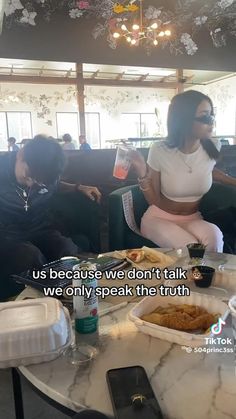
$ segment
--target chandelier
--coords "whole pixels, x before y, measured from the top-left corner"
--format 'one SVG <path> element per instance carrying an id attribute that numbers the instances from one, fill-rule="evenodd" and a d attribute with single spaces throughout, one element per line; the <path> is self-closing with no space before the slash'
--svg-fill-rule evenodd
<path id="1" fill-rule="evenodd" d="M 145 0 L 131 0 L 126 8 L 123 7 L 124 11 L 129 10 L 133 7 L 133 11 L 139 10 L 138 17 L 131 21 L 127 18 L 123 19 L 117 19 L 118 23 L 115 30 L 112 34 L 113 38 L 117 40 L 121 38 L 125 38 L 128 43 L 132 46 L 137 46 L 143 41 L 154 46 L 158 46 L 159 42 L 171 37 L 171 31 L 168 26 L 167 26 L 169 22 L 165 22 L 165 24 L 159 19 L 148 20 L 148 25 L 145 21 L 145 18 L 143 12 L 143 1 Z M 134 5 L 137 1 L 139 2 L 139 6 Z"/>
<path id="2" fill-rule="evenodd" d="M 72 20 L 80 20 L 86 18 L 94 19 L 96 23 L 92 31 L 93 38 L 105 37 L 110 48 L 116 49 L 122 39 L 126 40 L 128 45 L 135 46 L 142 44 L 147 54 L 151 54 L 152 47 L 159 45 L 164 49 L 168 49 L 171 54 L 177 55 L 181 54 L 194 55 L 204 45 L 204 41 L 198 43 L 196 37 L 198 33 L 202 33 L 202 39 L 209 38 L 215 48 L 226 47 L 227 43 L 234 45 L 236 34 L 236 0 L 210 0 L 206 1 L 192 0 L 164 1 L 148 0 L 145 4 L 143 0 L 14 0 L 0 0 L 0 37 L 1 35 L 1 28 L 4 18 L 4 27 L 9 30 L 14 24 L 26 26 L 37 26 L 43 17 L 49 24 L 59 10 Z M 167 4 L 171 3 L 171 11 Z"/>

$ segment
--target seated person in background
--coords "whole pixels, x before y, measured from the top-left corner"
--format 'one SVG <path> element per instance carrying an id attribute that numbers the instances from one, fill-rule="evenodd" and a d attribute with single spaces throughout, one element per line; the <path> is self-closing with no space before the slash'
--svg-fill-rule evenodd
<path id="1" fill-rule="evenodd" d="M 62 140 L 64 141 L 64 145 L 63 143 L 62 146 L 63 150 L 75 150 L 75 145 L 73 144 L 71 135 L 67 133 L 62 136 Z"/>
<path id="2" fill-rule="evenodd" d="M 89 150 L 91 150 L 91 147 L 87 142 L 85 135 L 80 135 L 79 138 L 80 146 L 80 150 L 84 151 Z"/>
<path id="3" fill-rule="evenodd" d="M 198 209 L 202 196 L 208 192 L 212 184 L 212 180 L 230 185 L 236 185 L 236 179 L 226 175 L 214 167 L 219 153 L 211 138 L 212 131 L 214 123 L 213 106 L 211 99 L 207 96 L 197 91 L 188 91 L 177 95 L 171 101 L 168 114 L 168 135 L 166 141 L 156 141 L 151 147 L 146 165 L 142 156 L 136 151 L 131 151 L 132 164 L 137 173 L 140 187 L 149 205 L 148 209 L 143 216 L 141 222 L 141 234 L 161 247 L 176 248 L 183 247 L 192 242 L 200 242 L 207 246 L 208 251 L 223 252 L 223 235 L 217 226 L 208 222 L 204 221 Z"/>
<path id="4" fill-rule="evenodd" d="M 7 141 L 8 141 L 8 151 L 18 151 L 19 149 L 18 145 L 16 145 L 16 138 L 12 137 L 9 137 Z"/>
<path id="5" fill-rule="evenodd" d="M 58 188 L 65 192 L 71 192 L 80 191 L 93 200 L 100 201 L 101 195 L 97 188 L 88 186 L 70 184 L 59 181 L 64 168 L 64 157 L 62 149 L 58 143 L 43 136 L 38 135 L 17 152 L 7 153 L 0 156 L 0 240 L 1 280 L 7 279 L 11 273 L 19 273 L 33 267 L 38 267 L 47 262 L 69 255 L 73 256 L 78 254 L 78 249 L 71 239 L 63 236 L 53 228 L 48 212 L 49 200 Z M 4 287 L 3 282 L 0 287 Z"/>

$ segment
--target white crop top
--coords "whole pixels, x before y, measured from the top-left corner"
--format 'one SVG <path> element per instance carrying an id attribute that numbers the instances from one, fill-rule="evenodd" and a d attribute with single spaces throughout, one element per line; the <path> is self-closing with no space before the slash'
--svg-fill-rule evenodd
<path id="1" fill-rule="evenodd" d="M 200 200 L 203 195 L 208 192 L 212 184 L 212 171 L 216 163 L 215 159 L 210 159 L 208 155 L 201 144 L 197 150 L 190 154 L 186 154 L 180 151 L 176 148 L 170 148 L 167 146 L 165 141 L 157 141 L 151 146 L 147 161 L 149 166 L 154 170 L 160 172 L 161 192 L 164 196 L 173 201 L 180 202 L 194 202 Z"/>

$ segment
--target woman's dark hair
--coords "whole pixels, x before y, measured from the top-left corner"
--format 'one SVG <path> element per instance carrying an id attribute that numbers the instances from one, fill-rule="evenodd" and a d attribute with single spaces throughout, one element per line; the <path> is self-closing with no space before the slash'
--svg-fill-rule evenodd
<path id="1" fill-rule="evenodd" d="M 26 138 L 22 139 L 23 140 L 19 143 L 24 146 L 25 145 L 33 139 L 31 138 Z"/>
<path id="2" fill-rule="evenodd" d="M 43 135 L 37 135 L 23 147 L 24 160 L 27 164 L 29 168 L 30 172 L 30 176 L 37 181 L 49 185 L 55 183 L 59 178 L 63 171 L 65 164 L 65 158 L 62 150 L 60 146 L 57 141 L 50 139 Z"/>
<path id="3" fill-rule="evenodd" d="M 178 94 L 173 98 L 169 107 L 167 122 L 168 134 L 167 139 L 167 143 L 170 148 L 175 148 L 181 149 L 184 145 L 186 138 L 192 134 L 192 128 L 197 109 L 201 102 L 205 100 L 208 101 L 212 109 L 211 113 L 213 116 L 213 105 L 212 101 L 208 96 L 201 93 L 201 92 L 190 90 L 183 93 Z M 217 160 L 219 156 L 219 152 L 213 143 L 209 138 L 201 139 L 202 146 L 205 150 L 210 158 Z"/>

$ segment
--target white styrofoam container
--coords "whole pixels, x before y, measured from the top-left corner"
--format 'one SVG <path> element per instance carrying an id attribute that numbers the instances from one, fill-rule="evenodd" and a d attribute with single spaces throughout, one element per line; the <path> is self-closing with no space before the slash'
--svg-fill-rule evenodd
<path id="1" fill-rule="evenodd" d="M 233 336 L 236 342 L 236 295 L 234 295 L 229 301 L 228 305 L 229 307 L 232 318 L 232 328 Z"/>
<path id="2" fill-rule="evenodd" d="M 228 311 L 228 308 L 226 304 L 212 296 L 191 292 L 190 296 L 182 297 L 177 296 L 175 297 L 172 296 L 166 297 L 158 295 L 154 297 L 146 297 L 129 312 L 129 318 L 136 326 L 140 331 L 153 337 L 183 345 L 194 347 L 206 345 L 206 341 L 205 338 L 212 336 L 211 332 L 207 334 L 194 334 L 176 330 L 153 324 L 142 320 L 141 316 L 154 311 L 157 306 L 168 306 L 168 304 L 185 304 L 201 306 L 211 313 L 219 313 L 223 319 Z"/>
<path id="3" fill-rule="evenodd" d="M 70 344 L 72 339 L 72 333 L 70 317 L 68 311 L 57 299 L 51 298 L 39 298 L 27 300 L 0 303 L 0 368 L 5 368 L 44 362 L 52 360 L 59 356 Z"/>
<path id="4" fill-rule="evenodd" d="M 233 317 L 236 317 L 236 295 L 234 295 L 229 301 L 228 305 L 230 309 L 230 311 Z"/>

